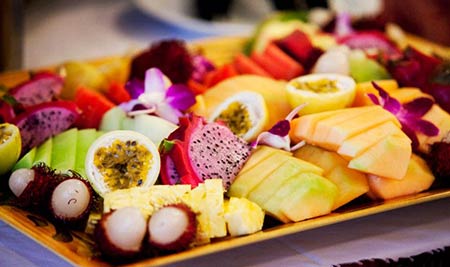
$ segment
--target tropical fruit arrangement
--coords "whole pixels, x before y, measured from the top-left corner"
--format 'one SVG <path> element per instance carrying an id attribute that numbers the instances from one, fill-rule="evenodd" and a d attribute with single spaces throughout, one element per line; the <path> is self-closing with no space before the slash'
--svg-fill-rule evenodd
<path id="1" fill-rule="evenodd" d="M 181 40 L 168 39 L 155 42 L 147 49 L 129 57 L 117 57 L 94 63 L 71 61 L 50 69 L 35 72 L 23 82 L 2 87 L 0 107 L 0 173 L 11 202 L 23 209 L 39 214 L 58 226 L 83 232 L 92 238 L 100 258 L 112 262 L 126 262 L 189 249 L 228 236 L 250 235 L 261 230 L 268 219 L 284 223 L 297 222 L 329 214 L 356 201 L 382 201 L 426 191 L 431 187 L 448 187 L 450 183 L 450 62 L 447 54 L 410 45 L 405 38 L 379 29 L 353 28 L 350 22 L 338 16 L 335 32 L 329 32 L 292 14 L 279 13 L 261 23 L 250 38 L 235 39 L 240 48 L 214 57 L 200 45 L 189 45 Z"/>

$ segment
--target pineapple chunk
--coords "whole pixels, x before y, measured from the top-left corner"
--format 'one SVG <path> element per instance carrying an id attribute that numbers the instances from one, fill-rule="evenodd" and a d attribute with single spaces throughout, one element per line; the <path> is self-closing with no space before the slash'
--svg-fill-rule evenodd
<path id="1" fill-rule="evenodd" d="M 210 238 L 221 237 L 226 236 L 227 233 L 224 215 L 224 191 L 221 179 L 207 179 L 204 183 L 200 184 L 194 189 L 187 194 L 183 196 L 182 200 L 193 209 L 194 212 L 198 213 L 197 221 L 199 225 L 197 233 L 196 244 L 208 243 Z"/>
<path id="2" fill-rule="evenodd" d="M 104 213 L 117 209 L 130 206 L 138 207 L 144 215 L 146 217 L 150 216 L 156 210 L 166 205 L 181 202 L 182 196 L 189 192 L 191 188 L 190 185 L 155 185 L 148 188 L 138 187 L 117 190 L 106 193 L 104 197 Z"/>
<path id="3" fill-rule="evenodd" d="M 265 213 L 257 204 L 245 198 L 240 198 L 232 197 L 227 201 L 225 203 L 225 218 L 228 230 L 231 236 L 238 236 L 242 235 L 251 234 L 261 230 L 263 225 Z"/>

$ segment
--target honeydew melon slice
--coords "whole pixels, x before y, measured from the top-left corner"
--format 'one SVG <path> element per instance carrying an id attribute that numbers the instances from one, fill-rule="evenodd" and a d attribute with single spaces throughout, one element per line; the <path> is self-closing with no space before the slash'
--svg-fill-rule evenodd
<path id="1" fill-rule="evenodd" d="M 315 165 L 306 161 L 301 160 L 294 157 L 292 157 L 285 162 L 277 169 L 273 172 L 264 178 L 248 195 L 248 199 L 260 205 L 268 200 L 276 191 L 282 185 L 284 181 L 290 177 L 303 172 L 309 172 L 316 173 L 320 175 L 324 172 L 322 169 Z"/>
<path id="2" fill-rule="evenodd" d="M 53 141 L 51 156 L 51 162 L 50 166 L 55 169 L 62 171 L 66 171 L 70 169 L 73 170 L 75 166 L 75 162 L 77 145 L 78 129 L 72 128 L 59 134 L 53 137 Z"/>
<path id="3" fill-rule="evenodd" d="M 89 148 L 92 143 L 96 140 L 97 136 L 97 131 L 94 129 L 84 129 L 78 131 L 76 150 L 76 156 L 75 160 L 74 171 L 75 171 L 81 175 L 82 177 L 86 177 L 85 166 L 85 159 Z"/>
<path id="4" fill-rule="evenodd" d="M 22 168 L 30 168 L 33 166 L 34 160 L 36 153 L 37 148 L 35 147 L 34 147 L 20 159 L 19 160 L 14 166 L 12 169 L 12 171 Z"/>
<path id="5" fill-rule="evenodd" d="M 35 163 L 42 162 L 49 166 L 51 166 L 52 154 L 53 138 L 49 138 L 49 139 L 44 142 L 44 143 L 37 147 L 36 152 L 36 154 L 33 162 Z"/>

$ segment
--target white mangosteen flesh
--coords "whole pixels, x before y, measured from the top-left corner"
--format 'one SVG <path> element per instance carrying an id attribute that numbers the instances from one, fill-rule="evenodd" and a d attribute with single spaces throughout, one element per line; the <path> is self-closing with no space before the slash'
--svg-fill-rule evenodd
<path id="1" fill-rule="evenodd" d="M 183 234 L 189 226 L 189 219 L 188 215 L 185 210 L 175 207 L 166 207 L 159 210 L 152 215 L 148 224 L 149 236 L 150 239 L 153 243 L 165 245 L 177 241 Z"/>
<path id="2" fill-rule="evenodd" d="M 10 189 L 16 197 L 19 197 L 23 192 L 29 183 L 34 180 L 35 174 L 34 170 L 30 169 L 22 168 L 23 169 L 18 169 L 13 172 L 10 177 L 8 183 L 9 183 L 9 187 Z"/>
<path id="3" fill-rule="evenodd" d="M 55 215 L 60 218 L 76 218 L 83 214 L 88 207 L 91 199 L 91 194 L 88 188 L 85 183 L 77 179 L 69 179 L 64 181 L 57 185 L 52 194 L 51 201 L 52 208 Z"/>
<path id="4" fill-rule="evenodd" d="M 106 234 L 113 245 L 125 251 L 139 251 L 141 247 L 142 242 L 146 233 L 146 227 L 147 223 L 143 215 L 139 209 L 134 207 L 127 207 L 116 210 L 112 213 L 107 219 L 105 224 Z"/>

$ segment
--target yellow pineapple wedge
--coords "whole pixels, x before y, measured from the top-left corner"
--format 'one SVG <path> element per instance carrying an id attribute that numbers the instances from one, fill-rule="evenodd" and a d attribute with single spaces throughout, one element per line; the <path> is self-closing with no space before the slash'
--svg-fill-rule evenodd
<path id="1" fill-rule="evenodd" d="M 228 231 L 231 236 L 237 236 L 251 234 L 261 230 L 263 225 L 265 213 L 257 204 L 245 198 L 241 198 L 231 197 L 230 199 L 225 201 L 225 218 Z"/>

